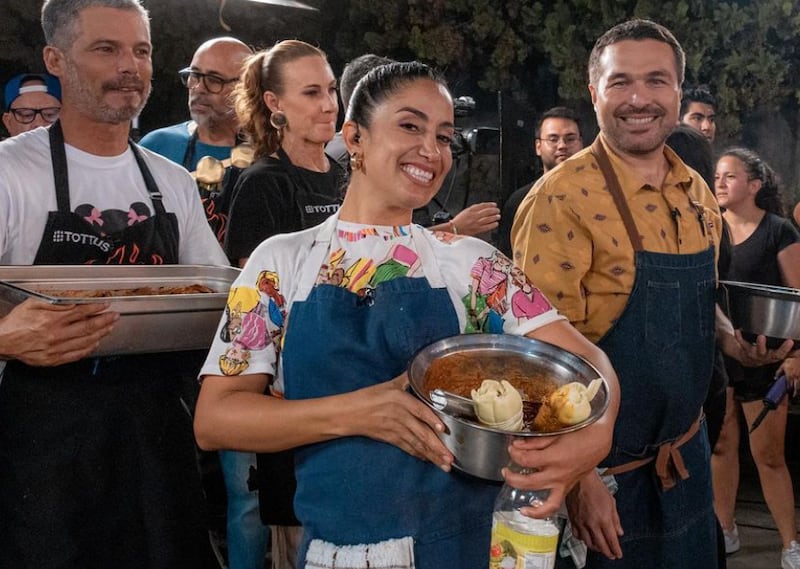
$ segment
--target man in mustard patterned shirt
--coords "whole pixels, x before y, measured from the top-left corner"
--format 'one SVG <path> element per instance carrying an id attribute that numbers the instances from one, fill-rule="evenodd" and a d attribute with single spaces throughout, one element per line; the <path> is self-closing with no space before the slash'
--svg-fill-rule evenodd
<path id="1" fill-rule="evenodd" d="M 611 452 L 601 465 L 605 474 L 615 476 L 619 489 L 613 497 L 596 472 L 589 475 L 572 491 L 567 501 L 574 534 L 588 544 L 587 567 L 709 569 L 717 566 L 716 530 L 710 483 L 709 446 L 700 412 L 709 384 L 717 318 L 714 307 L 716 251 L 721 229 L 719 207 L 704 181 L 663 144 L 677 122 L 685 61 L 683 50 L 669 30 L 647 20 L 630 20 L 609 30 L 596 42 L 589 61 L 590 91 L 601 132 L 591 147 L 579 152 L 538 183 L 519 207 L 512 233 L 514 259 L 574 326 L 608 353 L 620 379 L 622 398 Z M 742 361 L 773 360 L 785 356 L 792 344 L 788 342 L 775 352 L 766 350 L 764 337 L 753 347 L 735 337 L 726 319 L 719 319 L 722 348 Z"/>

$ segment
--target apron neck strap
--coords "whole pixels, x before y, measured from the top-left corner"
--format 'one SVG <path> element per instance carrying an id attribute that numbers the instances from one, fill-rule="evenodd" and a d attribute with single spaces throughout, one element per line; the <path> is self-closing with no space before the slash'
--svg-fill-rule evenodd
<path id="1" fill-rule="evenodd" d="M 49 127 L 49 135 L 51 159 L 55 186 L 58 212 L 66 213 L 71 211 L 69 192 L 67 163 L 63 132 L 59 119 Z"/>
<path id="2" fill-rule="evenodd" d="M 189 128 L 190 134 L 186 149 L 183 157 L 182 164 L 185 169 L 191 172 L 195 170 L 192 166 L 196 151 L 196 147 L 199 135 L 196 123 L 190 123 Z M 191 128 L 192 124 L 195 128 Z"/>
<path id="3" fill-rule="evenodd" d="M 58 120 L 49 127 L 49 135 L 51 159 L 53 171 L 58 211 L 64 213 L 71 213 L 68 171 L 63 131 Z M 162 200 L 162 195 L 137 145 L 130 138 L 128 142 L 142 176 L 157 215 L 162 215 L 166 213 Z"/>
<path id="4" fill-rule="evenodd" d="M 616 174 L 614 171 L 607 153 L 603 145 L 599 141 L 599 137 L 597 137 L 591 146 L 591 151 L 605 180 L 608 189 L 620 214 L 630 240 L 634 250 L 638 252 L 644 250 L 642 240 Z"/>

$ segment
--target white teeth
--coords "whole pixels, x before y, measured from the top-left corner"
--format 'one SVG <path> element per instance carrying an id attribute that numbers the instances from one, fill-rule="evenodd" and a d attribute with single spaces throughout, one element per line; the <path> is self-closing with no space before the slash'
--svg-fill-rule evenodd
<path id="1" fill-rule="evenodd" d="M 414 166 L 406 165 L 402 167 L 403 171 L 410 175 L 412 177 L 424 183 L 430 182 L 434 178 L 433 173 L 423 170 Z"/>
<path id="2" fill-rule="evenodd" d="M 653 121 L 656 117 L 641 118 L 623 117 L 623 120 L 629 123 L 639 125 L 648 123 Z"/>

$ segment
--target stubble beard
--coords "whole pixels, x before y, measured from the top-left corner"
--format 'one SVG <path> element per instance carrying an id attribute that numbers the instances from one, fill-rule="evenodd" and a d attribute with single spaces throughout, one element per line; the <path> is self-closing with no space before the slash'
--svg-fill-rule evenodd
<path id="1" fill-rule="evenodd" d="M 141 88 L 141 100 L 138 105 L 132 104 L 119 107 L 112 107 L 105 100 L 103 96 L 107 90 L 111 90 L 114 86 L 105 81 L 101 85 L 101 93 L 96 93 L 88 81 L 82 80 L 75 64 L 69 64 L 66 69 L 66 73 L 60 78 L 72 104 L 84 115 L 98 122 L 113 124 L 120 124 L 128 122 L 140 114 L 151 94 L 151 83 L 143 84 L 139 78 L 135 81 Z M 131 83 L 131 79 L 125 82 Z"/>

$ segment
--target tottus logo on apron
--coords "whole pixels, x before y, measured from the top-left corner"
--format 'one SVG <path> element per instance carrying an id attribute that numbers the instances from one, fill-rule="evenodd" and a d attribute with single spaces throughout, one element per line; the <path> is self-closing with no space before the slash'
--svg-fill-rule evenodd
<path id="1" fill-rule="evenodd" d="M 112 250 L 113 244 L 107 240 L 92 234 L 78 233 L 66 230 L 55 230 L 52 235 L 52 243 L 70 243 L 82 245 L 87 245 L 96 247 L 105 254 Z"/>

